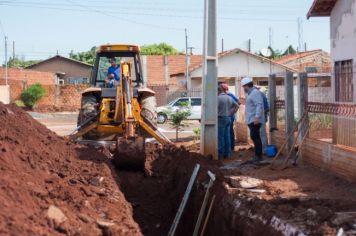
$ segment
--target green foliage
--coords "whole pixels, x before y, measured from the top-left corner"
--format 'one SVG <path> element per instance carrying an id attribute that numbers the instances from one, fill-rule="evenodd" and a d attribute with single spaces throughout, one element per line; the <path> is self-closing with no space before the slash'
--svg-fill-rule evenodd
<path id="1" fill-rule="evenodd" d="M 89 51 L 83 52 L 74 53 L 73 51 L 70 52 L 69 57 L 72 59 L 86 63 L 92 65 L 94 64 L 96 52 L 96 47 L 92 47 Z"/>
<path id="2" fill-rule="evenodd" d="M 277 59 L 281 57 L 282 55 L 282 51 L 277 49 L 275 50 L 271 47 L 268 48 L 271 50 L 272 54 L 271 59 Z"/>
<path id="3" fill-rule="evenodd" d="M 194 134 L 197 136 L 199 136 L 201 132 L 201 129 L 198 127 L 197 127 L 193 129 Z"/>
<path id="4" fill-rule="evenodd" d="M 271 50 L 272 54 L 270 58 L 271 59 L 275 60 L 281 58 L 283 56 L 289 55 L 292 54 L 296 54 L 297 52 L 293 47 L 291 44 L 284 52 L 282 50 L 276 49 L 271 48 L 273 47 L 267 47 Z M 260 53 L 259 54 L 260 56 L 264 56 Z"/>
<path id="5" fill-rule="evenodd" d="M 21 98 L 25 106 L 26 105 L 28 107 L 33 108 L 33 107 L 38 101 L 38 100 L 44 96 L 46 91 L 42 85 L 38 83 L 32 85 L 21 93 Z"/>
<path id="6" fill-rule="evenodd" d="M 29 60 L 21 59 L 16 57 L 14 58 L 10 58 L 7 64 L 9 68 L 25 68 L 32 65 L 37 63 L 41 61 L 42 60 Z"/>
<path id="7" fill-rule="evenodd" d="M 288 55 L 295 54 L 298 52 L 292 47 L 294 46 L 290 45 L 288 47 L 283 54 L 283 56 Z"/>
<path id="8" fill-rule="evenodd" d="M 154 44 L 146 45 L 141 46 L 141 54 L 144 55 L 175 55 L 179 54 L 177 49 L 176 49 L 172 46 L 166 43 L 162 43 L 158 44 Z"/>
<path id="9" fill-rule="evenodd" d="M 319 129 L 323 128 L 332 129 L 333 122 L 333 118 L 331 115 L 325 114 L 309 114 L 309 121 L 312 129 Z"/>
<path id="10" fill-rule="evenodd" d="M 17 100 L 14 102 L 17 107 L 24 108 L 26 106 L 22 100 Z"/>
<path id="11" fill-rule="evenodd" d="M 174 112 L 170 112 L 171 122 L 174 129 L 175 127 L 176 131 L 176 141 L 178 141 L 178 133 L 181 127 L 184 127 L 183 121 L 187 119 L 191 114 L 191 112 L 187 102 L 182 102 L 179 104 L 179 108 Z"/>

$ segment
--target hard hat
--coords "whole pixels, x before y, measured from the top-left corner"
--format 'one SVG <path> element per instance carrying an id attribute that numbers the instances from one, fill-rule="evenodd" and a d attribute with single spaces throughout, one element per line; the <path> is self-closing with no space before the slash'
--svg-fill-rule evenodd
<path id="1" fill-rule="evenodd" d="M 241 86 L 244 86 L 248 84 L 253 82 L 252 78 L 248 77 L 244 77 L 241 81 Z"/>

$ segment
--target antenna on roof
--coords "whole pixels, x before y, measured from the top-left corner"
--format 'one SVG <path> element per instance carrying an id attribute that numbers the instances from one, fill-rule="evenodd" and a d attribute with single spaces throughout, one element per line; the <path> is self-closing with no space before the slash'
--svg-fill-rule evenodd
<path id="1" fill-rule="evenodd" d="M 270 58 L 272 56 L 272 52 L 270 48 L 262 48 L 260 51 L 261 55 L 267 58 Z"/>

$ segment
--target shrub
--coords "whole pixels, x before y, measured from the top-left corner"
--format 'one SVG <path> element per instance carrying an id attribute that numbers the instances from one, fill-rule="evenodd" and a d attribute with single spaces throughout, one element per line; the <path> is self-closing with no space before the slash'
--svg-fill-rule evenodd
<path id="1" fill-rule="evenodd" d="M 41 98 L 45 95 L 45 90 L 43 86 L 41 84 L 37 83 L 32 85 L 22 92 L 21 97 L 22 100 L 27 107 L 33 108 L 34 106 L 38 101 Z"/>
<path id="2" fill-rule="evenodd" d="M 174 112 L 171 112 L 170 115 L 172 120 L 171 121 L 173 128 L 177 129 L 176 130 L 176 141 L 178 141 L 178 137 L 179 129 L 184 126 L 183 121 L 187 119 L 191 114 L 190 108 L 188 105 L 188 103 L 182 102 L 179 104 L 179 108 Z"/>
<path id="3" fill-rule="evenodd" d="M 17 100 L 14 102 L 17 107 L 24 108 L 26 106 L 22 100 Z"/>

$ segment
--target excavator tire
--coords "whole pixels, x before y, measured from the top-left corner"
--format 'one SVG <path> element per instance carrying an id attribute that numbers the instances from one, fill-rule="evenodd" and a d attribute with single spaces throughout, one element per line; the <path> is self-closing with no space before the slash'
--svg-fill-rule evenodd
<path id="1" fill-rule="evenodd" d="M 148 123 L 152 126 L 156 127 L 157 125 L 157 106 L 156 97 L 153 95 L 149 95 L 144 97 L 141 99 L 141 115 L 144 119 Z"/>
<path id="2" fill-rule="evenodd" d="M 139 171 L 143 171 L 145 167 L 145 162 L 146 158 L 145 151 L 145 138 L 139 136 L 137 137 L 127 138 L 123 137 L 119 137 L 117 140 L 116 151 L 113 156 L 113 163 L 115 167 L 122 170 Z"/>
<path id="3" fill-rule="evenodd" d="M 82 97 L 82 101 L 81 108 L 79 113 L 77 122 L 77 126 L 80 126 L 84 122 L 89 119 L 97 115 L 98 109 L 98 102 L 96 97 L 92 94 L 89 94 Z M 99 136 L 96 131 L 92 130 L 83 136 L 84 139 L 93 140 L 95 140 Z"/>

